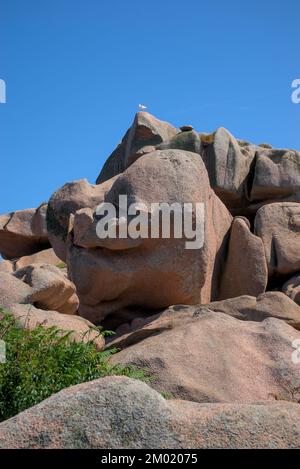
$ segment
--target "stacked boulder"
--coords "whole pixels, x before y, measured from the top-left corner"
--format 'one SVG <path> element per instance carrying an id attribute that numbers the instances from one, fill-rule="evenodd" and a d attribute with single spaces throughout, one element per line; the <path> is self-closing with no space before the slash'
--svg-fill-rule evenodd
<path id="1" fill-rule="evenodd" d="M 94 324 L 116 330 L 117 336 L 105 345 L 103 339 L 95 336 L 98 349 L 116 347 L 121 350 L 111 358 L 114 363 L 146 367 L 155 379 L 150 384 L 156 391 L 169 393 L 174 399 L 169 405 L 161 401 L 161 397 L 144 384 L 139 387 L 140 402 L 131 400 L 133 383 L 123 378 L 105 378 L 103 392 L 121 394 L 120 388 L 129 393 L 124 401 L 129 408 L 137 408 L 147 398 L 169 416 L 168 425 L 159 437 L 161 447 L 185 447 L 191 431 L 191 421 L 174 415 L 194 415 L 195 425 L 200 429 L 192 441 L 199 447 L 224 446 L 244 447 L 247 440 L 250 447 L 292 447 L 300 445 L 299 410 L 297 405 L 300 401 L 300 361 L 295 360 L 295 345 L 300 343 L 300 152 L 274 148 L 267 144 L 256 145 L 236 138 L 222 127 L 211 134 L 199 133 L 188 124 L 178 129 L 144 112 L 139 112 L 121 142 L 107 160 L 94 185 L 84 179 L 68 183 L 54 193 L 48 202 L 37 208 L 0 216 L 0 252 L 4 260 L 0 264 L 0 306 L 10 309 L 17 317 L 29 316 L 30 328 L 41 322 L 73 330 L 75 340 Z M 151 214 L 151 203 L 203 205 L 203 244 L 197 249 L 186 249 L 186 238 L 173 236 L 166 240 L 160 233 L 155 237 L 98 237 L 97 230 L 99 204 L 111 203 L 117 214 L 108 221 L 119 227 L 122 220 L 119 211 L 119 196 L 125 196 L 130 203 L 140 204 L 147 215 Z M 0 444 L 7 448 L 10 436 L 31 416 L 39 422 L 43 411 L 65 400 L 65 390 L 35 408 L 0 425 Z M 146 415 L 134 422 L 140 435 L 149 430 L 149 441 L 133 441 L 134 447 L 150 447 L 157 442 L 145 423 Z M 102 391 L 102 383 L 72 388 L 69 392 L 74 402 L 98 388 Z M 31 447 L 36 436 L 31 427 L 24 426 L 15 444 Z M 72 447 L 71 427 L 61 421 L 66 440 L 49 439 L 49 446 Z M 218 439 L 221 430 L 206 439 L 200 435 L 204 427 L 215 426 L 218 418 L 222 421 L 223 440 Z M 238 418 L 245 423 L 244 438 L 229 439 Z M 111 447 L 126 447 L 124 435 L 110 434 Z M 246 427 L 254 429 L 264 421 L 265 432 L 249 440 Z M 93 447 L 104 447 L 109 443 L 101 437 Z M 282 419 L 282 430 L 275 429 L 277 419 Z M 95 428 L 99 435 L 107 422 Z M 42 423 L 51 426 L 51 419 Z M 163 428 L 159 418 L 156 425 Z"/>

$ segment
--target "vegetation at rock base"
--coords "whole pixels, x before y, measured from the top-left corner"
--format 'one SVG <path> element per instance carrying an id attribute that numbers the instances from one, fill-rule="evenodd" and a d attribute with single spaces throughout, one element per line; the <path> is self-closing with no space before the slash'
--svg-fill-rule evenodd
<path id="1" fill-rule="evenodd" d="M 163 398 L 167 400 L 171 399 L 174 399 L 174 395 L 170 392 L 166 391 L 162 391 L 161 393 L 162 397 L 165 397 Z"/>
<path id="2" fill-rule="evenodd" d="M 6 363 L 0 363 L 0 421 L 7 419 L 45 399 L 55 393 L 66 387 L 98 378 L 111 375 L 121 375 L 143 380 L 148 380 L 144 370 L 129 366 L 111 365 L 108 360 L 112 354 L 116 353 L 118 349 L 112 349 L 108 351 L 98 351 L 93 343 L 81 341 L 77 342 L 70 340 L 71 331 L 67 332 L 54 327 L 46 328 L 41 324 L 33 330 L 22 328 L 18 322 L 7 310 L 0 308 L 1 319 L 0 324 L 0 340 L 4 340 L 6 347 Z M 104 336 L 108 333 L 98 331 Z"/>

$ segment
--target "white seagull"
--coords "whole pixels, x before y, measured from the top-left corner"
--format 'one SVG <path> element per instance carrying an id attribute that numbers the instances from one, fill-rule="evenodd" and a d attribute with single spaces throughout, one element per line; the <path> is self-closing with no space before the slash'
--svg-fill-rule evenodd
<path id="1" fill-rule="evenodd" d="M 140 111 L 145 111 L 143 110 L 147 109 L 147 107 L 141 104 L 139 104 L 138 107 Z"/>

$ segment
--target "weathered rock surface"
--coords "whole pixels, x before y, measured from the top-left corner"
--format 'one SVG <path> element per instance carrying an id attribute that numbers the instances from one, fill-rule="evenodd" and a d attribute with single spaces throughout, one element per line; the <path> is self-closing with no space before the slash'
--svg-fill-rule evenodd
<path id="1" fill-rule="evenodd" d="M 20 258 L 14 262 L 14 271 L 36 263 L 50 264 L 55 266 L 62 265 L 62 264 L 61 260 L 57 257 L 52 248 L 50 248 L 38 252 L 29 256 L 24 256 Z"/>
<path id="2" fill-rule="evenodd" d="M 300 338 L 300 332 L 279 319 L 269 318 L 261 322 L 241 321 L 226 314 L 210 311 L 208 306 L 195 311 L 191 318 L 191 308 L 174 307 L 161 315 L 156 316 L 142 328 L 112 342 L 113 346 L 120 348 L 127 347 L 112 357 L 112 363 L 133 364 L 147 368 L 156 379 L 151 384 L 156 390 L 172 392 L 173 397 L 200 402 L 237 402 L 250 403 L 281 398 L 292 401 L 295 390 L 299 392 L 300 380 L 299 366 L 292 362 L 293 341 Z"/>
<path id="3" fill-rule="evenodd" d="M 8 272 L 0 272 L 0 307 L 9 308 L 13 305 L 17 303 L 27 303 L 30 301 L 30 297 L 32 293 L 32 289 L 30 286 L 16 278 Z"/>
<path id="4" fill-rule="evenodd" d="M 46 215 L 47 205 L 43 204 L 37 209 L 30 209 L 14 212 L 10 214 L 0 216 L 0 254 L 6 259 L 13 259 L 29 255 L 47 248 L 50 247 L 49 244 L 45 219 Z"/>
<path id="5" fill-rule="evenodd" d="M 300 309 L 297 304 L 281 292 L 273 291 L 268 291 L 256 297 L 252 296 L 241 296 L 228 299 L 224 301 L 217 301 L 202 307 L 207 308 L 213 311 L 222 312 L 238 319 L 249 321 L 262 321 L 269 317 L 280 319 L 297 329 L 300 330 Z"/>
<path id="6" fill-rule="evenodd" d="M 196 153 L 200 155 L 201 151 L 201 142 L 199 134 L 193 130 L 187 131 L 182 131 L 178 133 L 170 139 L 156 146 L 156 150 L 173 149 L 187 151 Z"/>
<path id="7" fill-rule="evenodd" d="M 35 264 L 16 271 L 13 275 L 2 272 L 0 274 L 0 307 L 9 308 L 15 304 L 33 304 L 41 309 L 48 310 L 54 309 L 59 312 L 66 314 L 73 314 L 77 311 L 78 305 L 78 299 L 75 291 L 75 287 L 58 269 L 53 266 L 45 264 Z"/>
<path id="8" fill-rule="evenodd" d="M 144 383 L 123 377 L 109 377 L 67 388 L 52 396 L 39 404 L 0 424 L 0 448 L 92 448 L 96 449 L 115 448 L 151 448 L 155 449 L 170 448 L 297 448 L 300 444 L 300 408 L 298 404 L 284 402 L 268 404 L 202 404 L 177 400 L 166 400 Z"/>
<path id="9" fill-rule="evenodd" d="M 122 377 L 110 377 L 66 389 L 0 425 L 0 448 L 201 448 L 213 447 L 236 448 L 290 448 L 300 446 L 300 367 L 292 359 L 295 339 L 300 340 L 300 153 L 292 150 L 274 149 L 268 144 L 256 145 L 237 139 L 222 127 L 210 134 L 199 133 L 188 124 L 177 129 L 145 112 L 139 112 L 120 144 L 105 163 L 95 185 L 84 179 L 68 183 L 54 193 L 47 205 L 0 216 L 0 254 L 6 259 L 0 262 L 0 307 L 9 309 L 22 327 L 34 328 L 40 324 L 72 332 L 70 340 L 93 340 L 99 350 L 105 347 L 104 340 L 89 320 L 108 329 L 117 329 L 117 337 L 108 340 L 106 348 L 117 347 L 121 350 L 111 358 L 111 363 L 140 366 L 147 369 L 154 378 L 149 385 Z M 171 218 L 169 239 L 162 236 L 161 224 L 156 236 L 150 236 L 153 203 L 178 204 L 181 210 L 187 202 L 193 209 L 193 227 L 200 242 L 196 249 L 187 249 L 188 235 L 175 236 L 173 230 L 177 214 Z M 140 223 L 123 213 L 119 198 L 122 194 L 148 222 L 148 237 L 141 231 L 136 237 L 118 236 L 128 222 Z M 116 237 L 98 237 L 97 228 L 102 216 L 96 208 L 105 203 L 116 209 L 107 216 L 107 225 L 116 228 Z M 179 400 L 166 401 L 156 391 L 167 392 Z M 196 204 L 200 205 L 204 217 L 196 218 Z"/>
<path id="10" fill-rule="evenodd" d="M 78 308 L 79 304 L 75 286 L 64 274 L 60 269 L 49 264 L 36 263 L 15 271 L 14 276 L 32 287 L 32 291 L 29 302 L 44 310 L 54 310 L 64 314 L 75 314 Z"/>
<path id="11" fill-rule="evenodd" d="M 254 192 L 262 180 L 260 165 L 267 158 L 271 165 L 278 164 L 280 176 L 293 169 L 299 154 L 285 150 L 275 150 L 265 145 L 254 145 L 248 142 L 235 139 L 224 127 L 209 135 L 200 134 L 188 126 L 178 131 L 143 112 L 137 114 L 134 124 L 128 131 L 121 144 L 109 159 L 97 181 L 105 183 L 94 186 L 83 180 L 68 184 L 54 194 L 50 200 L 47 214 L 49 237 L 56 253 L 63 260 L 68 259 L 69 270 L 81 300 L 80 314 L 96 322 L 108 319 L 108 327 L 114 327 L 134 317 L 130 310 L 133 306 L 152 310 L 175 303 L 195 303 L 246 295 L 257 296 L 265 291 L 269 281 L 274 282 L 273 277 L 292 274 L 300 270 L 297 254 L 296 235 L 290 232 L 290 223 L 285 217 L 278 223 L 287 226 L 282 230 L 283 238 L 289 237 L 288 246 L 273 247 L 280 237 L 277 233 L 276 219 L 272 228 L 274 213 L 266 217 L 269 209 L 265 205 L 257 215 L 254 234 L 246 218 L 236 218 L 232 224 L 228 248 L 229 217 L 212 196 L 209 184 L 217 195 L 233 213 L 253 214 L 263 203 L 263 196 Z M 198 200 L 206 205 L 205 219 L 208 227 L 205 232 L 204 249 L 191 259 L 177 240 L 172 240 L 167 244 L 161 240 L 121 239 L 99 239 L 96 233 L 97 217 L 94 210 L 102 202 L 112 202 L 118 207 L 118 195 L 128 195 L 129 202 L 136 201 L 148 204 L 152 202 L 184 202 L 195 200 L 196 184 L 201 185 L 202 195 Z M 203 182 L 204 175 L 199 175 L 202 158 L 210 179 Z M 224 234 L 217 240 L 220 250 L 215 248 L 214 233 L 219 231 Z M 158 268 L 149 272 L 147 258 Z M 200 293 L 200 300 L 194 295 L 196 282 Z M 177 169 L 171 155 L 177 154 Z M 192 268 L 188 273 L 184 266 L 189 264 Z M 279 153 L 283 155 L 284 162 L 279 162 Z M 266 196 L 266 203 L 271 202 L 273 198 Z M 112 318 L 117 311 L 120 319 Z M 293 192 L 297 191 L 297 185 L 293 184 Z M 155 260 L 158 256 L 162 257 L 160 263 Z M 272 196 L 276 198 L 279 194 L 275 191 Z M 172 268 L 167 272 L 167 268 L 172 262 Z M 201 279 L 200 269 L 205 277 Z M 280 258 L 277 266 L 277 254 Z M 287 176 L 286 185 L 290 182 Z"/>
<path id="12" fill-rule="evenodd" d="M 37 263 L 52 264 L 50 265 L 59 266 L 62 270 L 67 268 L 63 263 L 55 254 L 53 249 L 49 248 L 35 253 L 31 255 L 21 257 L 11 261 L 7 260 L 0 260 L 0 272 L 5 272 L 12 273 L 21 268 Z"/>
<path id="13" fill-rule="evenodd" d="M 72 331 L 69 337 L 70 341 L 79 341 L 87 342 L 92 341 L 99 351 L 104 348 L 105 342 L 104 338 L 95 329 L 92 323 L 83 318 L 82 317 L 68 314 L 63 314 L 56 311 L 46 310 L 39 309 L 30 304 L 15 304 L 10 306 L 9 310 L 22 327 L 25 327 L 31 330 L 35 329 L 39 325 L 43 325 L 44 328 L 56 327 L 62 331 L 67 332 Z"/>
<path id="14" fill-rule="evenodd" d="M 92 185 L 85 179 L 67 183 L 53 194 L 49 200 L 47 212 L 46 216 L 48 236 L 55 253 L 62 261 L 66 261 L 66 242 L 68 234 L 72 227 L 71 220 L 76 211 L 85 208 L 95 208 L 104 200 L 105 194 L 110 188 L 114 181 L 114 177 L 112 179 L 100 185 Z"/>
<path id="15" fill-rule="evenodd" d="M 284 284 L 282 288 L 282 292 L 284 293 L 295 302 L 299 305 L 300 305 L 300 274 L 297 274 L 291 278 L 286 282 Z"/>
<path id="16" fill-rule="evenodd" d="M 300 204 L 296 203 L 283 202 L 265 205 L 258 210 L 255 220 L 255 234 L 261 238 L 264 246 L 266 260 L 268 265 L 269 277 L 277 277 L 291 275 L 300 271 Z"/>
<path id="17" fill-rule="evenodd" d="M 230 238 L 224 271 L 223 271 L 219 296 L 221 298 L 231 298 L 243 295 L 248 295 L 257 296 L 265 291 L 268 280 L 268 271 L 267 264 L 264 253 L 264 246 L 262 240 L 250 232 L 250 223 L 246 218 L 236 217 L 233 221 L 230 233 Z"/>
<path id="18" fill-rule="evenodd" d="M 262 293 L 257 297 L 246 295 L 213 302 L 205 305 L 175 305 L 170 307 L 162 312 L 161 311 L 151 316 L 138 316 L 130 323 L 125 323 L 117 328 L 117 337 L 113 341 L 116 346 L 122 348 L 137 342 L 148 336 L 153 334 L 152 326 L 159 331 L 172 327 L 176 325 L 180 326 L 181 321 L 191 319 L 203 312 L 213 311 L 226 314 L 240 320 L 249 321 L 260 322 L 268 318 L 276 318 L 284 321 L 296 329 L 300 330 L 300 308 L 294 301 L 281 292 L 273 291 Z"/>
<path id="19" fill-rule="evenodd" d="M 107 327 L 112 328 L 124 322 L 121 310 L 139 306 L 146 309 L 165 307 L 171 304 L 180 303 L 192 304 L 202 302 L 207 302 L 218 297 L 218 286 L 227 238 L 232 218 L 226 208 L 210 188 L 206 168 L 197 154 L 177 150 L 163 150 L 147 154 L 140 158 L 117 178 L 103 199 L 118 207 L 120 194 L 127 196 L 129 203 L 142 203 L 149 215 L 151 208 L 150 203 L 179 203 L 182 208 L 183 203 L 204 204 L 204 221 L 199 220 L 199 239 L 204 233 L 204 243 L 201 249 L 186 249 L 187 237 L 176 238 L 171 234 L 170 239 L 156 238 L 138 238 L 137 243 L 132 243 L 132 239 L 107 238 L 103 239 L 96 237 L 94 219 L 91 212 L 85 210 L 75 215 L 74 236 L 70 235 L 67 262 L 71 279 L 75 283 L 80 301 L 79 314 L 94 322 L 100 322 L 107 318 Z M 87 201 L 87 207 L 91 207 L 92 203 Z"/>
<path id="20" fill-rule="evenodd" d="M 97 185 L 114 176 L 121 173 L 143 154 L 165 149 L 175 149 L 194 152 L 201 156 L 206 166 L 212 188 L 234 215 L 254 214 L 265 202 L 288 201 L 300 202 L 300 153 L 294 150 L 282 149 L 273 149 L 271 145 L 265 144 L 256 145 L 246 141 L 237 139 L 226 129 L 221 127 L 211 134 L 199 133 L 190 125 L 181 126 L 179 132 L 168 123 L 160 121 L 146 112 L 138 112 L 132 125 L 126 133 L 122 141 L 107 160 L 97 180 Z"/>
<path id="21" fill-rule="evenodd" d="M 276 199 L 287 200 L 294 196 L 300 201 L 300 153 L 292 150 L 282 149 L 267 149 L 261 148 L 257 154 L 254 170 L 253 181 L 250 196 L 250 201 L 258 201 L 272 199 Z"/>
<path id="22" fill-rule="evenodd" d="M 262 207 L 262 212 L 257 214 L 254 235 L 246 219 L 236 218 L 232 225 L 228 251 L 226 246 L 230 225 L 230 217 L 211 190 L 208 183 L 232 212 L 244 211 L 264 203 L 264 191 L 270 186 L 279 187 L 283 180 L 283 187 L 292 189 L 278 193 L 278 189 L 269 191 L 265 198 L 268 203 L 275 197 L 289 197 L 297 192 L 298 152 L 272 149 L 269 145 L 253 145 L 245 141 L 235 139 L 226 129 L 220 128 L 210 135 L 200 134 L 190 126 L 183 126 L 180 131 L 144 112 L 140 112 L 118 148 L 110 157 L 97 182 L 102 184 L 92 185 L 85 180 L 69 183 L 54 193 L 49 202 L 47 212 L 47 235 L 57 256 L 64 261 L 68 258 L 69 269 L 76 285 L 81 299 L 80 313 L 98 323 L 118 311 L 123 320 L 113 319 L 111 325 L 119 325 L 128 314 L 128 308 L 141 307 L 153 309 L 167 306 L 171 303 L 187 303 L 204 302 L 247 294 L 257 295 L 265 291 L 267 285 L 266 264 L 269 280 L 273 281 L 273 277 L 290 275 L 300 270 L 297 254 L 297 216 L 292 214 L 293 222 L 276 212 L 276 219 L 284 219 L 279 222 L 273 220 L 274 213 L 267 219 L 268 207 Z M 99 240 L 96 234 L 97 218 L 94 213 L 97 206 L 104 201 L 112 201 L 117 205 L 117 197 L 122 194 L 129 196 L 130 200 L 146 203 L 151 201 L 176 202 L 200 200 L 205 204 L 205 247 L 191 260 L 177 240 L 169 240 L 169 245 L 159 240 L 106 239 Z M 3 220 L 5 229 L 14 224 L 5 215 Z M 204 161 L 209 177 L 209 182 L 200 160 Z M 142 256 L 149 259 L 144 266 L 141 261 Z M 282 239 L 288 235 L 288 242 L 285 247 Z M 280 232 L 279 236 L 276 223 L 281 223 Z M 0 269 L 9 271 L 9 265 L 5 265 Z M 290 230 L 291 223 L 295 225 L 295 229 Z M 146 276 L 153 280 L 145 282 Z M 196 183 L 202 187 L 196 190 Z M 160 263 L 156 260 L 161 255 Z M 187 270 L 188 263 L 192 268 Z M 277 232 L 272 236 L 272 230 Z"/>
<path id="23" fill-rule="evenodd" d="M 14 263 L 8 260 L 0 260 L 0 272 L 11 273 L 13 273 L 14 269 Z"/>
<path id="24" fill-rule="evenodd" d="M 234 209 L 247 205 L 246 201 L 248 188 L 247 185 L 247 180 L 255 156 L 256 146 L 249 144 L 239 144 L 237 140 L 224 128 L 220 128 L 211 135 L 211 139 L 207 137 L 202 139 L 203 143 L 202 157 L 207 168 L 211 185 L 218 195 L 228 208 Z"/>
<path id="25" fill-rule="evenodd" d="M 136 115 L 133 123 L 126 133 L 121 142 L 116 149 L 107 160 L 102 169 L 95 183 L 100 184 L 114 176 L 115 176 L 121 173 L 133 163 L 139 157 L 154 150 L 156 145 L 164 141 L 169 139 L 176 134 L 177 130 L 168 123 L 157 119 L 153 116 L 146 112 L 138 112 Z"/>
<path id="26" fill-rule="evenodd" d="M 80 340 L 84 339 L 84 341 L 93 340 L 99 350 L 104 347 L 104 340 L 94 328 L 93 324 L 81 317 L 68 314 L 62 314 L 56 311 L 48 310 L 51 305 L 51 301 L 47 298 L 47 302 L 43 299 L 43 305 L 45 309 L 39 309 L 32 304 L 41 304 L 42 301 L 35 301 L 38 297 L 38 291 L 43 292 L 41 286 L 43 281 L 40 277 L 37 284 L 35 281 L 35 291 L 31 286 L 10 274 L 0 272 L 0 307 L 4 308 L 10 312 L 19 322 L 21 326 L 33 329 L 38 325 L 42 324 L 46 327 L 50 327 L 55 326 L 64 331 L 74 331 L 69 338 L 72 340 Z M 62 297 L 61 291 L 57 296 Z M 65 305 L 61 310 L 68 308 Z M 37 272 L 32 275 L 34 277 Z M 53 299 L 52 302 L 57 301 Z"/>

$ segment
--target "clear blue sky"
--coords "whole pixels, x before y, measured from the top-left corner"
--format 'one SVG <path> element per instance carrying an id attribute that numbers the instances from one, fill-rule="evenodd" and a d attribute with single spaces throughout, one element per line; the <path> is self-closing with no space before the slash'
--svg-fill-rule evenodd
<path id="1" fill-rule="evenodd" d="M 139 103 L 147 104 L 150 113 L 175 125 L 192 124 L 198 131 L 212 131 L 220 126 L 226 127 L 237 137 L 248 139 L 256 143 L 267 142 L 276 146 L 300 149 L 300 105 L 291 104 L 291 80 L 300 77 L 300 0 L 238 0 L 150 0 L 0 0 L 0 77 L 7 83 L 7 104 L 0 104 L 0 153 L 1 157 L 0 188 L 0 213 L 35 206 L 48 199 L 51 193 L 66 182 L 84 177 L 94 182 L 103 163 L 131 123 Z"/>

